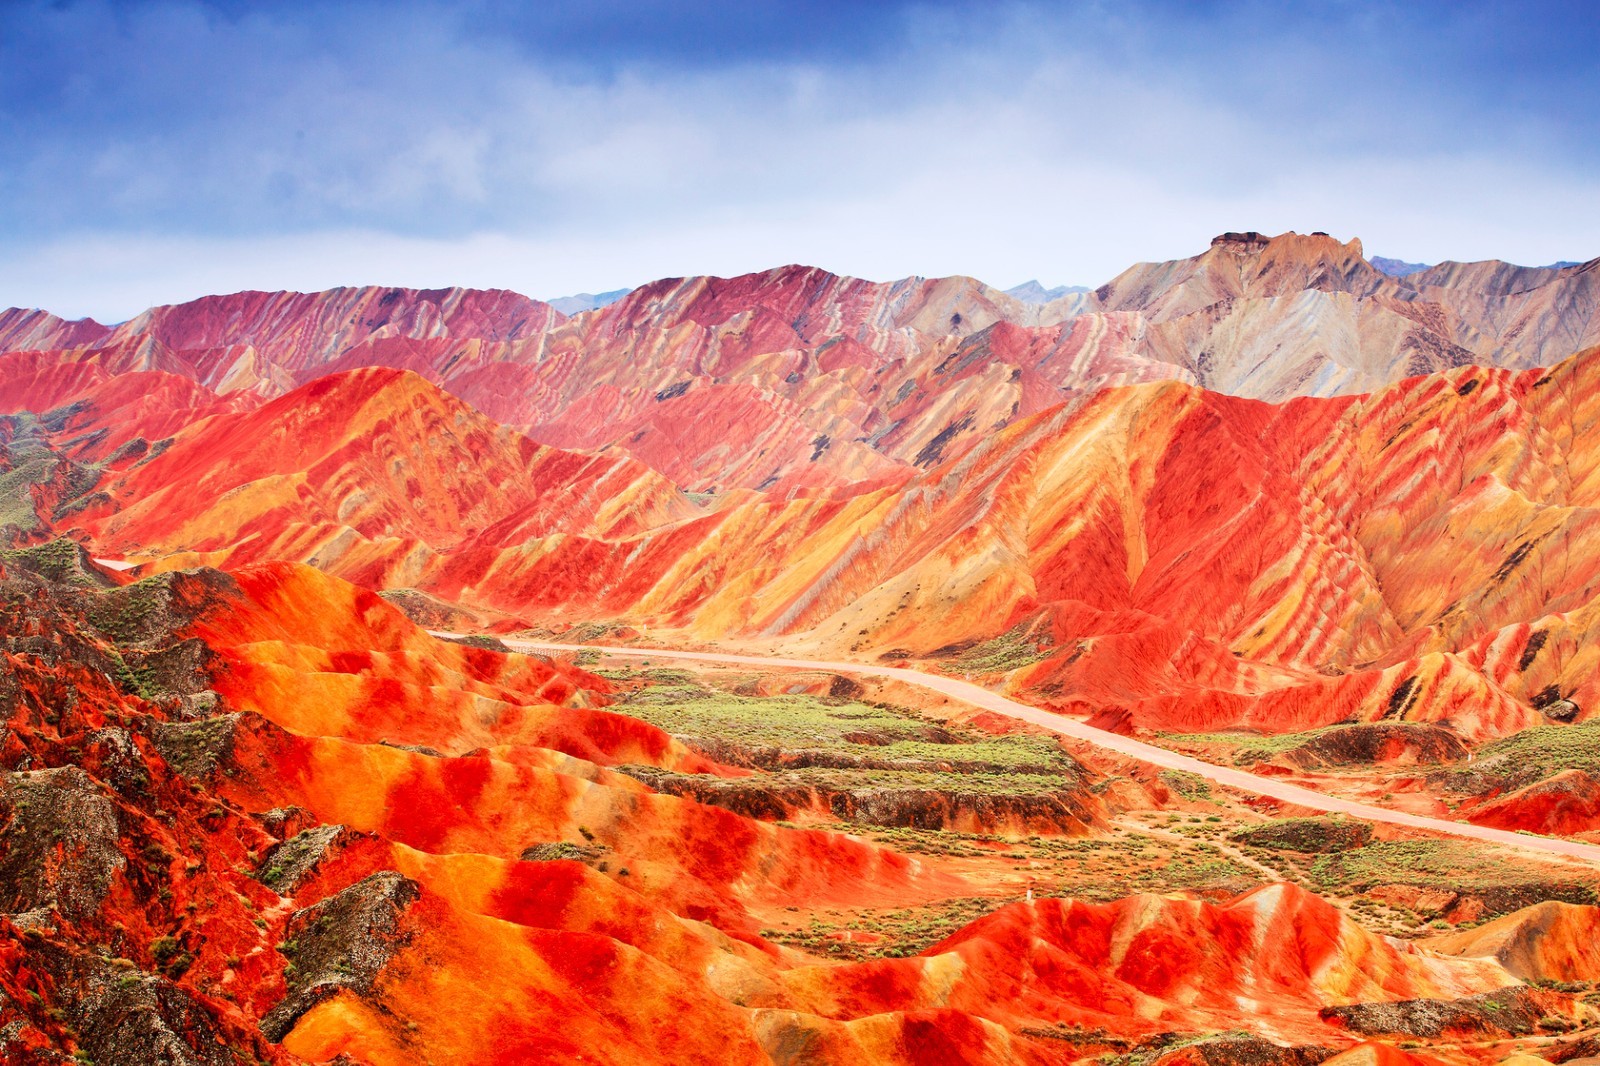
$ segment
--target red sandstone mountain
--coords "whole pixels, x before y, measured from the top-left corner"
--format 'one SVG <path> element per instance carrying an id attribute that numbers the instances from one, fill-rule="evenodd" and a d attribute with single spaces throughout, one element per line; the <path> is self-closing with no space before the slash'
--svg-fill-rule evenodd
<path id="1" fill-rule="evenodd" d="M 532 621 L 614 619 L 706 637 L 774 637 L 837 654 L 918 656 L 1011 633 L 1029 662 L 1009 683 L 1058 705 L 1128 728 L 1191 731 L 1238 726 L 1285 732 L 1352 720 L 1446 721 L 1468 738 L 1498 737 L 1543 721 L 1555 702 L 1585 716 L 1600 694 L 1588 647 L 1595 632 L 1595 420 L 1599 350 L 1542 373 L 1469 369 L 1407 381 L 1366 399 L 1300 399 L 1278 407 L 1168 383 L 1097 392 L 1018 422 L 920 476 L 887 478 L 879 487 L 778 497 L 752 492 L 697 502 L 636 461 L 545 448 L 496 425 L 414 375 L 374 369 L 330 376 L 254 410 L 217 412 L 100 472 L 94 489 L 52 521 L 113 551 L 173 566 L 301 559 L 374 587 L 410 587 Z M 62 444 L 96 440 L 106 417 L 91 397 L 50 438 Z"/>
<path id="2" fill-rule="evenodd" d="M 331 375 L 237 417 L 201 419 L 164 440 L 162 448 L 102 485 L 95 500 L 73 516 L 73 522 L 107 547 L 169 543 L 191 559 L 226 558 L 232 562 L 303 558 L 379 585 L 408 585 L 437 568 L 436 554 L 481 543 L 524 543 L 544 537 L 615 539 L 696 517 L 701 509 L 649 468 L 620 455 L 598 456 L 545 448 L 485 418 L 413 374 L 380 367 Z"/>
<path id="3" fill-rule="evenodd" d="M 735 278 L 666 279 L 635 290 L 613 304 L 567 319 L 547 305 L 505 291 L 341 289 L 316 294 L 248 292 L 156 308 L 114 328 L 15 310 L 0 316 L 0 350 L 64 349 L 115 372 L 152 369 L 181 374 L 219 391 L 277 396 L 322 374 L 373 364 L 414 371 L 540 441 L 569 448 L 626 450 L 690 490 L 799 487 L 877 479 L 937 464 L 993 431 L 1086 390 L 1167 378 L 1264 400 L 1369 391 L 1411 375 L 1472 363 L 1519 368 L 1550 364 L 1600 341 L 1595 265 L 1533 269 L 1498 263 L 1442 265 L 1396 279 L 1367 264 L 1358 245 L 1323 236 L 1227 234 L 1199 257 L 1131 268 L 1099 290 L 1032 305 L 966 278 L 873 283 L 794 266 Z"/>
<path id="4" fill-rule="evenodd" d="M 62 544 L 0 559 L 4 778 L 0 778 L 0 1026 L 8 1055 L 127 1057 L 126 1017 L 142 1019 L 136 1061 L 299 1061 L 962 1062 L 1063 1063 L 1114 1052 L 1150 1059 L 1176 1034 L 1250 1028 L 1268 1043 L 1170 1050 L 1168 1063 L 1293 1062 L 1343 1048 L 1343 1062 L 1410 1063 L 1404 1053 L 1362 1039 L 1427 1035 L 1458 1062 L 1496 1059 L 1504 1036 L 1562 1031 L 1590 1020 L 1580 1003 L 1516 980 L 1590 980 L 1592 912 L 1534 910 L 1428 949 L 1384 938 L 1305 890 L 1277 884 L 1227 898 L 1041 899 L 999 907 L 912 956 L 837 960 L 778 945 L 769 927 L 801 909 L 913 907 L 990 892 L 964 856 L 760 820 L 648 786 L 654 772 L 723 785 L 753 776 L 609 706 L 610 684 L 567 665 L 433 640 L 373 592 L 396 585 L 538 623 L 605 620 L 648 624 L 655 636 L 769 639 L 867 658 L 980 654 L 1008 684 L 1042 702 L 1126 729 L 1290 731 L 1354 720 L 1431 721 L 1472 742 L 1592 714 L 1596 697 L 1599 348 L 1539 371 L 1460 367 L 1353 396 L 1266 403 L 1167 380 L 1099 388 L 1146 365 L 1122 349 L 1165 321 L 1225 334 L 1234 314 L 1274 315 L 1273 300 L 1399 300 L 1347 245 L 1241 237 L 1148 277 L 1144 309 L 946 332 L 1007 306 L 964 282 L 875 286 L 805 272 L 660 285 L 564 324 L 506 295 L 414 294 L 438 311 L 403 315 L 376 290 L 327 298 L 262 296 L 158 314 L 115 337 L 33 315 L 7 318 L 12 334 L 65 345 L 0 356 L 0 467 L 10 539 L 39 546 L 55 533 L 146 563 L 152 575 L 122 588 Z M 1555 832 L 1588 827 L 1587 780 L 1568 773 L 1462 811 L 1471 818 Z M 1520 297 L 1585 275 L 1441 267 L 1435 280 Z M 473 409 L 465 382 L 497 402 L 547 404 L 552 447 Z M 809 435 L 817 421 L 886 427 L 875 441 Z M 685 492 L 663 470 L 727 488 L 713 498 Z M 955 405 L 1011 399 L 993 422 Z"/>
<path id="5" fill-rule="evenodd" d="M 1495 920 L 1471 930 L 1430 939 L 1425 945 L 1431 950 L 1457 956 L 1496 959 L 1512 973 L 1529 981 L 1593 981 L 1600 978 L 1600 909 L 1549 901 Z"/>
<path id="6" fill-rule="evenodd" d="M 20 1061 L 227 1062 L 238 1052 L 259 1062 L 545 1062 L 915 1064 L 973 1061 L 1064 1066 L 1090 1052 L 1168 1047 L 1173 1035 L 1247 1027 L 1259 1034 L 1242 1061 L 1299 1061 L 1284 1045 L 1372 1054 L 1361 1032 L 1446 1010 L 1465 1020 L 1445 1035 L 1477 1037 L 1517 1010 L 1569 1026 L 1588 1016 L 1574 1000 L 1519 987 L 1509 964 L 1571 956 L 1570 937 L 1538 938 L 1538 911 L 1512 916 L 1523 945 L 1500 960 L 1453 957 L 1378 936 L 1303 889 L 1274 884 L 1219 903 L 1144 895 L 1104 904 L 1050 898 L 1000 907 L 912 957 L 837 962 L 776 945 L 761 935 L 762 918 L 796 906 L 912 905 L 980 889 L 938 856 L 911 856 L 843 834 L 775 826 L 652 791 L 613 767 L 627 763 L 712 775 L 742 774 L 697 755 L 658 729 L 601 708 L 609 684 L 566 665 L 433 640 L 376 596 L 300 565 L 163 575 L 120 588 L 86 564 L 43 553 L 10 555 L 0 570 L 0 638 L 7 653 L 5 773 L 0 776 L 0 1005 L 7 1051 Z"/>

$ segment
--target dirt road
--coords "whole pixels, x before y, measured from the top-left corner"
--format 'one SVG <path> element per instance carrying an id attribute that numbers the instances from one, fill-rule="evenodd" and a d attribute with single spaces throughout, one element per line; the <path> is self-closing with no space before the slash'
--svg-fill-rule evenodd
<path id="1" fill-rule="evenodd" d="M 861 664 L 720 653 L 610 647 L 507 640 L 514 649 L 541 651 L 591 651 L 617 657 L 680 660 L 771 668 L 815 670 L 894 679 L 919 686 L 993 712 L 1038 725 L 1060 734 L 1164 768 L 1191 773 L 1225 786 L 1304 807 L 1363 819 L 1600 863 L 1600 846 L 1555 838 L 1528 835 L 1461 822 L 1425 817 L 1334 797 L 1290 783 L 1207 762 L 1085 724 L 1010 699 L 965 681 L 909 669 Z"/>

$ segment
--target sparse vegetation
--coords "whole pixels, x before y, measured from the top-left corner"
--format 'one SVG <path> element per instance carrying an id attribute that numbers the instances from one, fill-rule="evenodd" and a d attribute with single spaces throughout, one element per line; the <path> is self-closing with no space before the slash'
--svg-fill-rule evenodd
<path id="1" fill-rule="evenodd" d="M 1212 798 L 1211 783 L 1204 778 L 1196 774 L 1175 770 L 1162 770 L 1158 778 L 1171 790 L 1186 800 L 1195 801 L 1208 800 Z"/>
<path id="2" fill-rule="evenodd" d="M 1372 841 L 1372 829 L 1368 823 L 1338 817 L 1309 817 L 1275 820 L 1239 831 L 1231 837 L 1235 842 L 1305 853 L 1324 853 L 1343 852 L 1364 846 Z"/>
<path id="3" fill-rule="evenodd" d="M 1517 907 L 1543 899 L 1577 895 L 1570 902 L 1594 902 L 1593 890 L 1567 891 L 1577 886 L 1561 886 L 1550 883 L 1547 870 L 1534 862 L 1502 857 L 1486 866 L 1480 847 L 1462 840 L 1404 840 L 1375 842 L 1336 854 L 1318 856 L 1307 870 L 1314 890 L 1363 889 L 1375 884 L 1391 883 L 1495 894 L 1523 900 Z"/>
<path id="4" fill-rule="evenodd" d="M 87 607 L 88 620 L 98 629 L 119 643 L 135 643 L 144 637 L 151 624 L 158 620 L 167 603 L 168 575 L 157 574 L 118 589 L 110 590 L 92 600 Z"/>
<path id="5" fill-rule="evenodd" d="M 886 826 L 990 826 L 1074 833 L 1095 818 L 1080 767 L 1051 740 L 1028 736 L 996 736 L 937 725 L 906 711 L 838 697 L 800 694 L 744 695 L 711 688 L 684 669 L 655 667 L 618 679 L 645 683 L 616 708 L 666 729 L 685 743 L 718 760 L 768 771 L 756 777 L 737 779 L 678 774 L 652 767 L 623 768 L 654 788 L 774 821 L 799 811 L 855 824 Z"/>
<path id="6" fill-rule="evenodd" d="M 946 660 L 945 667 L 949 672 L 988 675 L 1005 674 L 1043 661 L 1054 655 L 1058 650 L 1050 639 L 1048 627 L 1041 628 L 1036 619 L 1022 621 L 1006 632 L 989 640 L 965 646 L 953 646 L 935 650 L 929 657 Z"/>
<path id="7" fill-rule="evenodd" d="M 79 587 L 98 587 L 99 583 L 80 569 L 81 550 L 72 540 L 58 539 L 46 543 L 17 549 L 0 550 L 0 563 L 19 564 L 52 581 Z"/>
<path id="8" fill-rule="evenodd" d="M 1077 766 L 1049 739 L 1026 736 L 996 737 L 988 734 L 944 729 L 908 712 L 862 703 L 804 695 L 742 696 L 700 685 L 683 669 L 659 669 L 631 675 L 656 682 L 631 694 L 615 709 L 663 728 L 691 744 L 713 753 L 725 753 L 730 746 L 747 749 L 818 750 L 854 753 L 881 763 L 904 762 L 907 770 L 982 767 L 1018 774 L 1073 774 Z"/>
<path id="9" fill-rule="evenodd" d="M 1514 779 L 1520 784 L 1528 784 L 1565 770 L 1576 769 L 1600 775 L 1600 719 L 1579 724 L 1541 726 L 1525 730 L 1490 744 L 1481 749 L 1471 767 L 1452 771 L 1456 775 L 1490 775 Z"/>
<path id="10" fill-rule="evenodd" d="M 1234 765 L 1245 766 L 1268 760 L 1274 756 L 1301 746 L 1339 727 L 1328 728 L 1295 733 L 1265 734 L 1248 731 L 1236 731 L 1201 733 L 1158 733 L 1158 741 L 1164 746 L 1180 750 L 1221 746 L 1232 749 L 1231 757 Z"/>
<path id="11" fill-rule="evenodd" d="M 905 957 L 917 954 L 946 939 L 960 929 L 1008 902 L 984 897 L 960 897 L 916 907 L 854 912 L 823 917 L 812 916 L 805 925 L 794 928 L 775 928 L 763 930 L 763 935 L 776 942 L 819 954 L 846 958 Z M 852 934 L 868 934 L 861 939 L 853 939 Z"/>

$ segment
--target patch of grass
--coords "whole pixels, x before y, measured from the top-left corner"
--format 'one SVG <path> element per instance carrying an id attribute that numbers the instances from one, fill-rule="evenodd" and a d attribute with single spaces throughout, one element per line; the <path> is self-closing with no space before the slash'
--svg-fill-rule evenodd
<path id="1" fill-rule="evenodd" d="M 92 625 L 119 643 L 134 643 L 148 635 L 145 631 L 149 623 L 158 618 L 167 606 L 167 590 L 171 575 L 157 574 L 120 588 L 109 590 L 94 598 L 87 604 L 87 613 Z"/>
<path id="2" fill-rule="evenodd" d="M 41 525 L 28 487 L 43 482 L 48 476 L 55 460 L 45 449 L 25 450 L 13 443 L 11 450 L 16 465 L 9 471 L 0 474 L 0 525 L 15 525 L 26 531 L 33 531 Z"/>
<path id="3" fill-rule="evenodd" d="M 768 786 L 780 789 L 807 788 L 823 794 L 889 792 L 935 792 L 952 797 L 1042 796 L 1073 789 L 1074 779 L 1038 774 L 1019 773 L 949 772 L 871 768 L 837 768 L 812 766 L 773 771 L 756 777 L 731 780 L 711 775 L 675 774 L 650 767 L 618 766 L 619 771 L 632 773 L 656 787 L 671 790 L 672 778 L 686 782 L 701 781 L 729 789 Z"/>
<path id="4" fill-rule="evenodd" d="M 69 539 L 62 538 L 46 543 L 18 549 L 0 550 L 0 562 L 13 563 L 55 582 L 87 588 L 100 588 L 100 583 L 81 569 L 79 546 Z"/>
<path id="5" fill-rule="evenodd" d="M 1273 820 L 1238 831 L 1231 838 L 1236 842 L 1267 848 L 1307 853 L 1343 852 L 1363 847 L 1372 841 L 1372 829 L 1368 823 L 1341 817 L 1323 817 L 1319 816 Z"/>
<path id="6" fill-rule="evenodd" d="M 114 663 L 116 670 L 115 680 L 124 691 L 130 692 L 148 701 L 153 701 L 159 698 L 163 691 L 153 669 L 142 663 L 137 666 L 130 665 L 115 647 L 107 646 L 105 650 Z"/>
<path id="7" fill-rule="evenodd" d="M 657 667 L 637 672 L 634 676 L 648 681 L 654 685 L 682 687 L 699 687 L 695 677 L 690 671 L 681 668 Z"/>
<path id="8" fill-rule="evenodd" d="M 1017 857 L 1030 862 L 1039 896 L 1067 896 L 1104 903 L 1138 892 L 1162 893 L 1181 889 L 1210 890 L 1225 895 L 1246 890 L 1264 880 L 1259 871 L 1240 863 L 1203 839 L 1178 843 L 1133 832 L 1094 837 L 1031 836 L 1015 840 L 987 835 L 908 828 L 874 830 L 871 837 L 900 851 L 960 858 Z"/>
<path id="9" fill-rule="evenodd" d="M 1192 801 L 1208 800 L 1212 798 L 1211 782 L 1196 774 L 1170 769 L 1160 771 L 1159 778 L 1170 789 L 1185 799 Z"/>
<path id="10" fill-rule="evenodd" d="M 835 918 L 812 917 L 805 926 L 791 929 L 766 929 L 761 932 L 768 940 L 822 955 L 853 959 L 887 957 L 905 957 L 917 954 L 946 939 L 972 922 L 995 910 L 1006 901 L 980 897 L 962 897 L 906 908 L 861 911 Z M 875 943 L 845 942 L 829 934 L 864 932 L 883 938 Z"/>
<path id="11" fill-rule="evenodd" d="M 1050 739 L 1027 736 L 1002 737 L 937 729 L 915 715 L 863 703 L 828 700 L 808 695 L 743 696 L 700 686 L 682 670 L 661 669 L 643 672 L 658 684 L 633 693 L 613 709 L 653 724 L 693 744 L 700 740 L 710 747 L 729 744 L 750 748 L 774 748 L 786 751 L 842 751 L 880 761 L 989 767 L 1011 773 L 1075 773 L 1077 768 Z"/>
<path id="12" fill-rule="evenodd" d="M 1473 860 L 1466 849 L 1452 841 L 1421 840 L 1417 841 L 1381 841 L 1338 854 L 1319 856 L 1309 869 L 1309 876 L 1318 887 L 1329 889 L 1388 882 L 1415 883 L 1422 879 L 1448 884 L 1460 877 Z"/>
<path id="13" fill-rule="evenodd" d="M 1277 734 L 1265 734 L 1243 731 L 1232 731 L 1201 733 L 1157 733 L 1158 740 L 1163 746 L 1176 748 L 1222 746 L 1234 749 L 1232 755 L 1234 765 L 1247 765 L 1268 760 L 1274 756 L 1298 747 L 1319 736 L 1338 728 L 1334 726 L 1305 732 Z"/>
<path id="14" fill-rule="evenodd" d="M 495 637 L 481 634 L 470 634 L 463 636 L 454 636 L 443 638 L 448 641 L 472 648 L 502 653 L 509 653 L 510 649 L 504 642 Z"/>
<path id="15" fill-rule="evenodd" d="M 1539 726 L 1522 731 L 1481 748 L 1472 766 L 1461 768 L 1458 773 L 1499 774 L 1529 781 L 1538 780 L 1567 769 L 1580 769 L 1593 774 L 1600 773 L 1600 719 L 1579 724 Z"/>
<path id="16" fill-rule="evenodd" d="M 1319 892 L 1361 890 L 1376 884 L 1392 883 L 1447 889 L 1482 897 L 1497 914 L 1549 898 L 1585 903 L 1594 898 L 1593 888 L 1554 880 L 1549 867 L 1518 857 L 1496 856 L 1493 862 L 1486 862 L 1482 847 L 1469 841 L 1453 840 L 1376 841 L 1360 848 L 1317 857 L 1304 872 L 1310 888 Z"/>
<path id="17" fill-rule="evenodd" d="M 1050 738 L 1023 735 L 1001 736 L 937 724 L 910 712 L 842 697 L 804 694 L 753 695 L 713 688 L 682 668 L 660 667 L 635 671 L 617 680 L 644 683 L 611 708 L 660 727 L 713 759 L 765 771 L 757 776 L 735 780 L 673 773 L 653 767 L 620 768 L 656 789 L 772 821 L 800 812 L 850 826 L 1032 826 L 1042 831 L 1076 833 L 1095 819 L 1082 768 Z M 721 676 L 718 685 L 744 684 Z"/>
<path id="18" fill-rule="evenodd" d="M 933 657 L 944 657 L 950 671 L 989 675 L 1007 673 L 1037 664 L 1056 654 L 1059 649 L 1049 639 L 1041 640 L 1034 634 L 1038 627 L 1035 621 L 1023 621 L 1005 633 L 986 641 L 981 642 L 945 657 L 937 651 L 933 653 Z"/>
<path id="19" fill-rule="evenodd" d="M 1035 901 L 1064 896 L 1104 904 L 1136 893 L 1193 890 L 1221 898 L 1251 889 L 1262 882 L 1260 873 L 1242 866 L 1206 844 L 1173 846 L 1171 842 L 1133 834 L 1094 838 L 1027 837 L 1020 840 L 977 834 L 906 828 L 872 830 L 870 838 L 903 852 L 945 856 L 969 861 L 989 857 L 999 863 L 1021 863 L 1028 872 L 1027 883 L 1012 880 L 1006 896 L 959 898 L 904 908 L 870 909 L 810 918 L 808 927 L 762 931 L 768 938 L 823 955 L 844 958 L 899 957 L 923 952 L 978 918 L 1021 899 L 1031 883 Z M 863 930 L 883 937 L 877 944 L 841 942 L 827 934 L 846 930 Z"/>
<path id="20" fill-rule="evenodd" d="M 590 621 L 576 624 L 559 633 L 541 629 L 522 630 L 512 636 L 540 640 L 551 640 L 566 644 L 584 644 L 603 643 L 618 632 L 628 628 L 624 623 L 616 622 Z"/>
<path id="21" fill-rule="evenodd" d="M 1265 1044 L 1261 1037 L 1242 1030 L 1180 1034 L 1165 1033 L 1149 1038 L 1127 1053 L 1101 1055 L 1098 1060 L 1101 1066 L 1149 1066 L 1159 1059 L 1187 1047 L 1215 1042 L 1221 1045 L 1242 1045 L 1247 1050 L 1232 1057 L 1239 1061 L 1251 1061 L 1249 1052 Z M 1202 1055 L 1199 1061 L 1210 1061 L 1210 1057 Z"/>

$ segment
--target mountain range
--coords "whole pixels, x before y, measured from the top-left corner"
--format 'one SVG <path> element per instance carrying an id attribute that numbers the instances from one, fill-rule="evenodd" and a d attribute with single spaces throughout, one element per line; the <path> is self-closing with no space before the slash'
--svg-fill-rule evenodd
<path id="1" fill-rule="evenodd" d="M 848 672 L 663 667 L 647 657 L 662 644 L 903 666 L 970 679 L 1073 720 L 1319 791 L 1436 819 L 1599 842 L 1600 555 L 1600 260 L 1547 267 L 1367 260 L 1357 240 L 1241 232 L 1181 261 L 1135 265 L 1095 290 L 995 289 L 965 277 L 871 282 L 795 265 L 735 278 L 679 278 L 546 304 L 505 290 L 360 288 L 206 296 L 109 326 L 16 308 L 0 315 L 0 958 L 0 1061 L 393 1064 L 420 1062 L 1118 1063 L 1122 1066 L 1401 1066 L 1579 1062 L 1600 1052 L 1600 880 L 1588 863 L 1322 815 Z M 634 649 L 628 661 L 511 650 L 519 636 Z"/>
<path id="2" fill-rule="evenodd" d="M 968 278 L 871 283 L 796 266 L 735 278 L 668 279 L 640 287 L 606 306 L 569 317 L 550 306 L 506 291 L 346 289 L 317 294 L 243 293 L 154 308 L 114 328 L 17 309 L 0 314 L 0 351 L 57 350 L 115 373 L 156 369 L 183 376 L 219 393 L 274 397 L 323 374 L 366 365 L 413 370 L 499 421 L 550 445 L 626 451 L 693 492 L 836 485 L 922 470 L 996 429 L 1097 388 L 1171 379 L 1230 394 L 1266 400 L 1365 393 L 1405 377 L 1470 364 L 1519 369 L 1552 364 L 1600 341 L 1596 264 L 1529 269 L 1500 263 L 1444 263 L 1394 279 L 1362 259 L 1360 244 L 1315 235 L 1236 233 L 1219 236 L 1208 250 L 1187 260 L 1134 266 L 1101 288 L 1030 304 Z"/>

